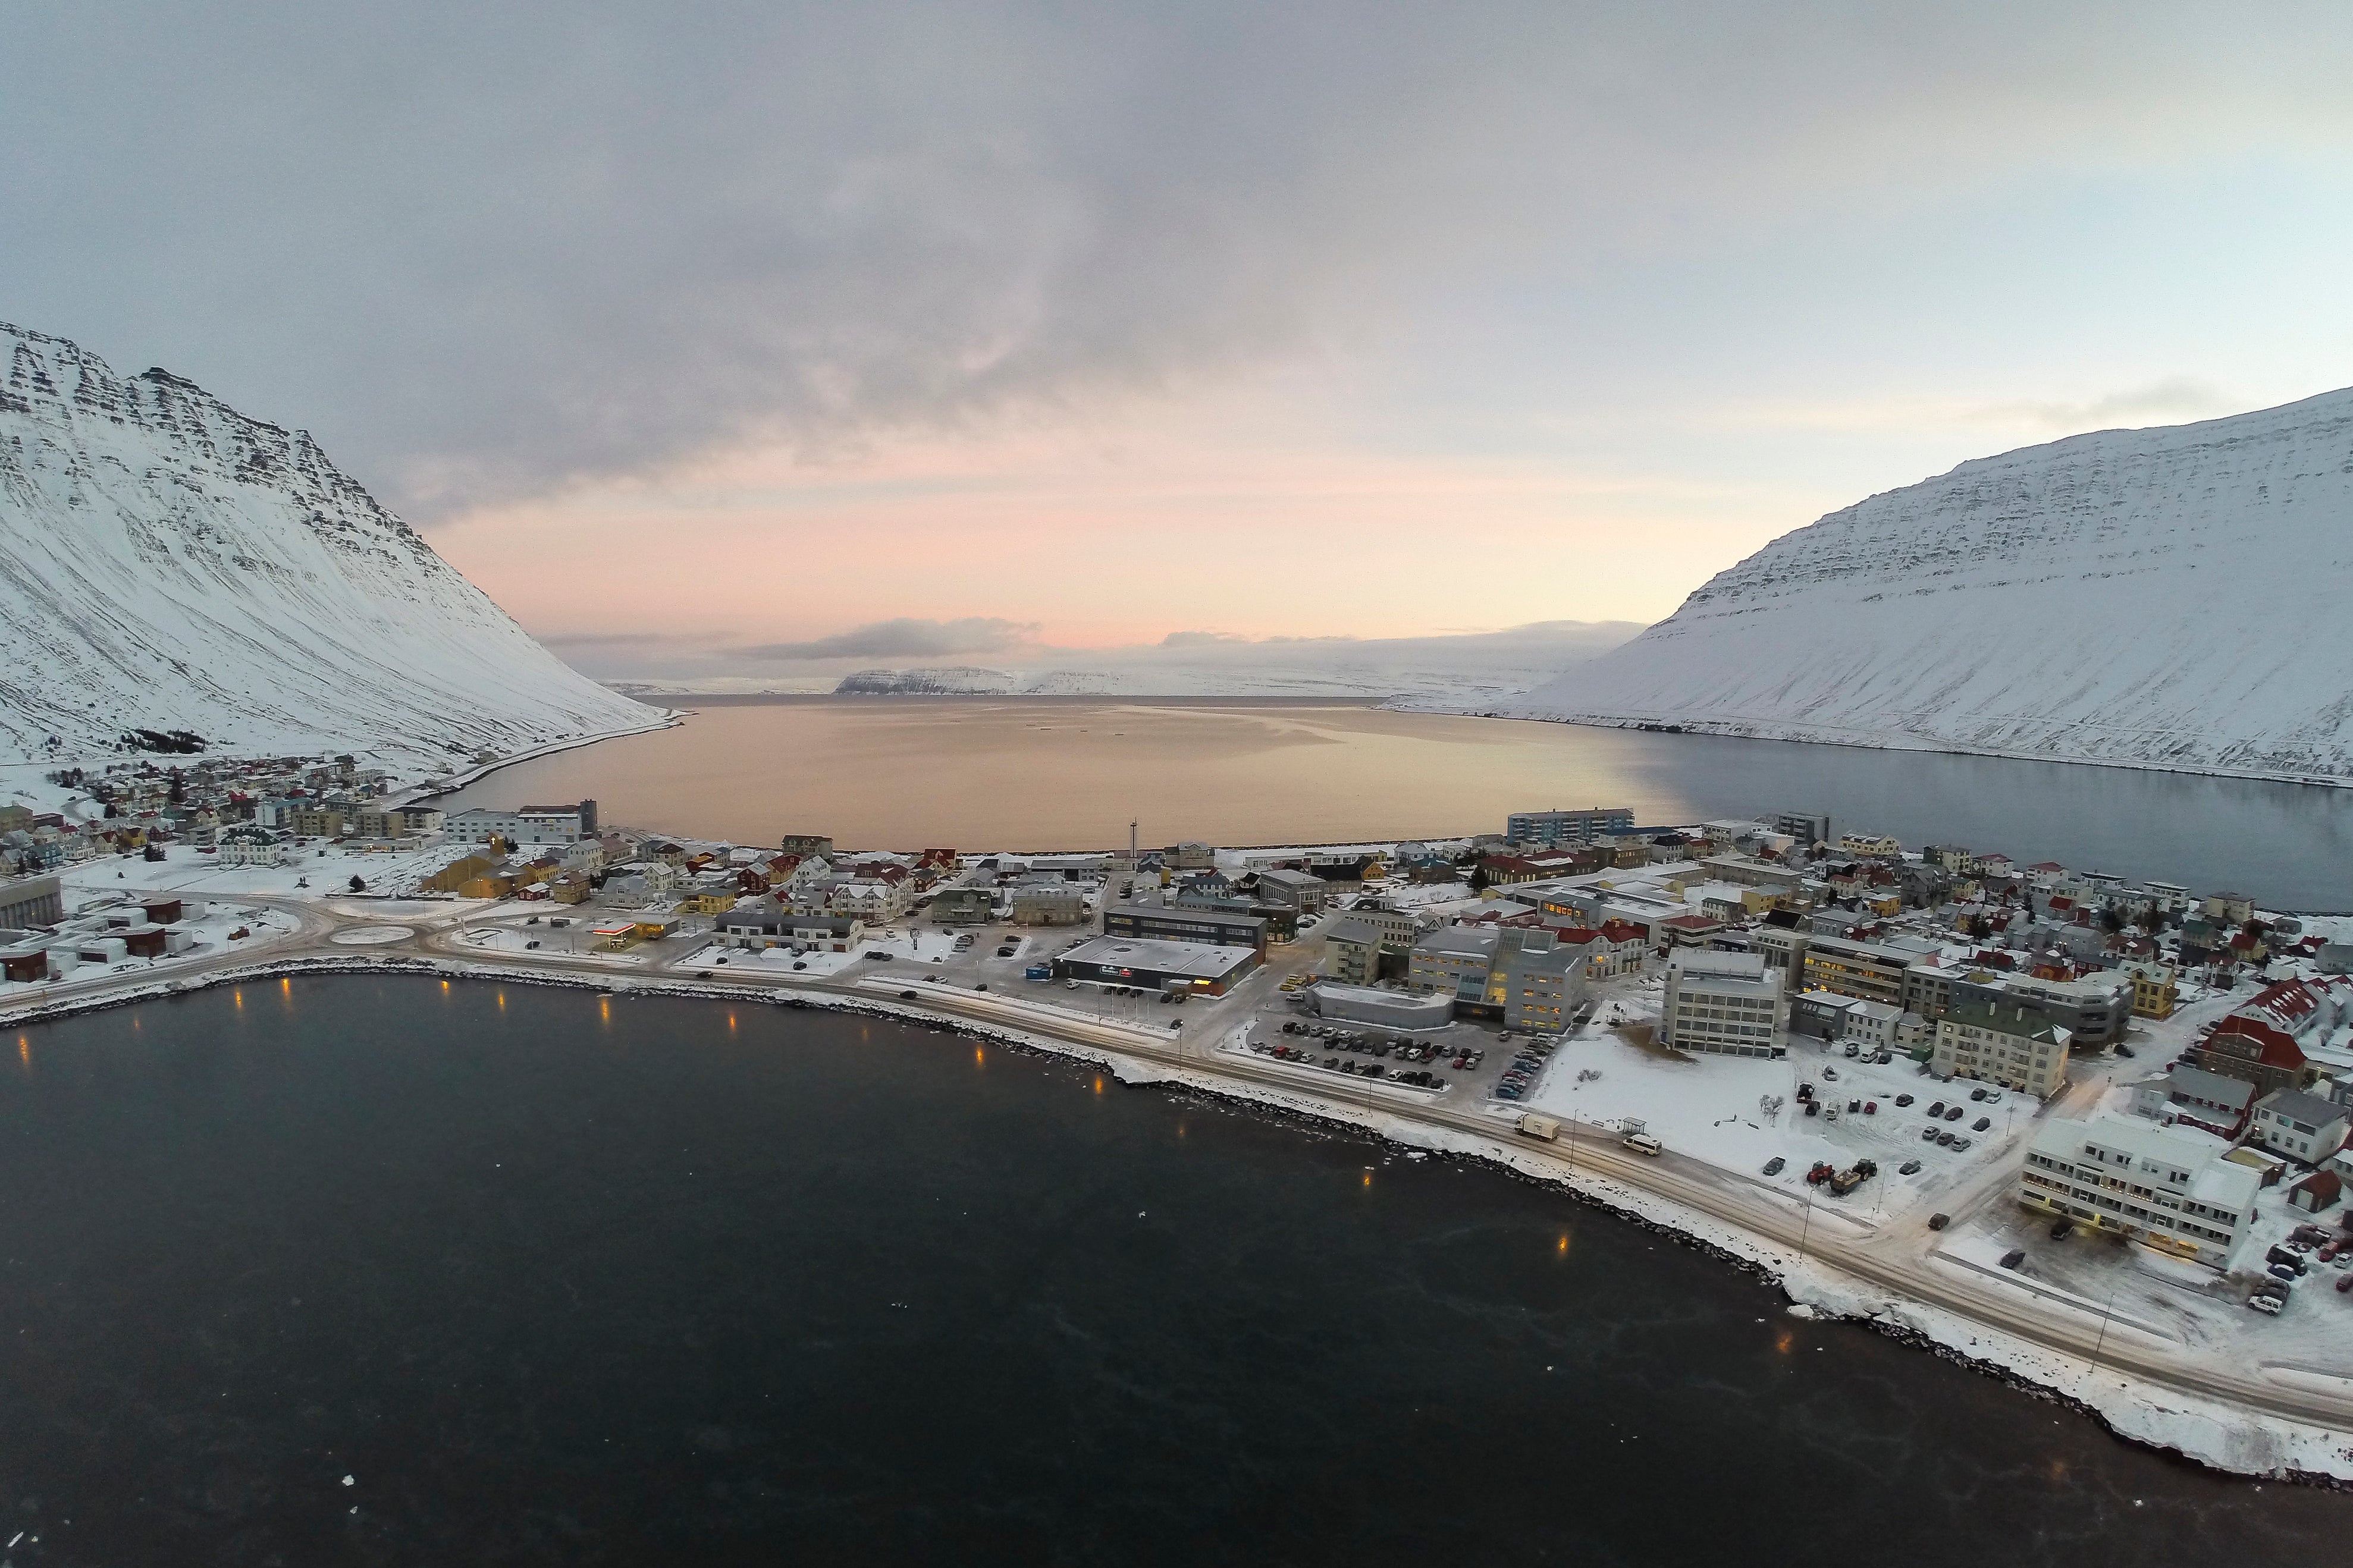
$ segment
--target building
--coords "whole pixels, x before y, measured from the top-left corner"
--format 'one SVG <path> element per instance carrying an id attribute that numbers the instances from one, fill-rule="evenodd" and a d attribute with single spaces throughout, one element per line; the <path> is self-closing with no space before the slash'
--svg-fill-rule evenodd
<path id="1" fill-rule="evenodd" d="M 1304 871 L 1283 868 L 1262 870 L 1258 875 L 1257 896 L 1263 902 L 1290 908 L 1302 914 L 1320 913 L 1325 906 L 1327 885 L 1323 879 Z"/>
<path id="2" fill-rule="evenodd" d="M 1163 866 L 1173 871 L 1214 869 L 1216 850 L 1213 846 L 1195 841 L 1187 841 L 1166 847 L 1163 853 Z"/>
<path id="3" fill-rule="evenodd" d="M 1864 1004 L 1858 998 L 1827 991 L 1804 991 L 1789 998 L 1786 1016 L 1786 1034 L 1791 1037 L 1804 1037 L 1828 1043 L 1844 1037 L 1848 1012 Z"/>
<path id="4" fill-rule="evenodd" d="M 930 907 L 933 919 L 940 925 L 959 926 L 986 924 L 994 917 L 995 892 L 986 888 L 951 887 L 934 894 Z"/>
<path id="5" fill-rule="evenodd" d="M 2227 891 L 2209 894 L 2203 901 L 2203 910 L 2208 919 L 2224 926 L 2241 926 L 2254 918 L 2253 901 L 2245 895 Z"/>
<path id="6" fill-rule="evenodd" d="M 1682 914 L 1654 921 L 1651 928 L 1654 934 L 1664 939 L 1671 948 L 1703 948 L 1725 931 L 1728 922 L 1723 919 L 1701 914 Z"/>
<path id="7" fill-rule="evenodd" d="M 1829 843 L 1831 839 L 1831 825 L 1829 814 L 1783 811 L 1760 819 L 1775 832 L 1792 838 L 1800 846 Z"/>
<path id="8" fill-rule="evenodd" d="M 1258 967 L 1261 951 L 1243 944 L 1217 944 L 1113 935 L 1088 939 L 1051 960 L 1051 973 L 1055 979 L 1221 995 Z"/>
<path id="9" fill-rule="evenodd" d="M 2168 1018 L 2178 1006 L 2178 969 L 2173 965 L 2152 960 L 2129 960 L 2117 966 L 2117 973 L 2132 982 L 2131 1011 L 2135 1016 L 2153 1019 Z"/>
<path id="10" fill-rule="evenodd" d="M 531 806 L 510 812 L 473 809 L 445 818 L 445 828 L 450 839 L 464 843 L 487 844 L 494 837 L 510 844 L 569 844 L 585 837 L 596 837 L 594 801 L 585 801 L 574 806 Z"/>
<path id="11" fill-rule="evenodd" d="M 282 826 L 299 837 L 340 837 L 351 830 L 354 815 L 342 805 L 329 805 L 307 800 L 296 803 L 280 818 Z"/>
<path id="12" fill-rule="evenodd" d="M 896 877 L 859 878 L 839 883 L 827 893 L 825 909 L 831 914 L 854 917 L 871 926 L 902 918 L 912 906 L 916 893 L 913 882 L 902 871 Z"/>
<path id="13" fill-rule="evenodd" d="M 282 863 L 285 852 L 285 838 L 279 832 L 251 825 L 240 825 L 222 831 L 216 838 L 216 857 L 219 864 L 232 866 L 277 866 Z"/>
<path id="14" fill-rule="evenodd" d="M 2074 1048 L 2099 1047 L 2123 1040 L 2133 1015 L 2131 980 L 2116 972 L 2105 972 L 2074 980 L 2045 980 L 2028 975 L 1974 973 L 1952 980 L 1947 1007 L 2022 1005 L 2054 1026 L 2067 1030 Z"/>
<path id="15" fill-rule="evenodd" d="M 1657 1037 L 1659 1044 L 1686 1052 L 1768 1058 L 1786 1055 L 1785 1036 L 1788 1022 L 1781 983 L 1784 972 L 1769 968 L 1761 954 L 1686 950 L 1669 959 Z"/>
<path id="16" fill-rule="evenodd" d="M 1249 947 L 1262 963 L 1268 941 L 1267 921 L 1258 917 L 1139 904 L 1117 904 L 1103 910 L 1104 935 L 1165 942 Z"/>
<path id="17" fill-rule="evenodd" d="M 2031 1209 L 2125 1235 L 2166 1252 L 2221 1269 L 2249 1226 L 2263 1178 L 2259 1172 L 2228 1159 L 2229 1147 L 2221 1138 L 2185 1125 L 2165 1126 L 2135 1118 L 2101 1114 L 2084 1121 L 2049 1120 L 2035 1133 L 2020 1176 L 2019 1201 Z"/>
<path id="18" fill-rule="evenodd" d="M 1039 926 L 1074 925 L 1085 921 L 1087 910 L 1086 895 L 1079 886 L 1064 883 L 1042 883 L 1016 887 L 1011 897 L 1012 919 L 1016 924 Z"/>
<path id="19" fill-rule="evenodd" d="M 2314 981 L 2291 981 L 2271 985 L 2221 1020 L 2205 1039 L 2184 1053 L 2185 1059 L 2204 1069 L 2249 1081 L 2263 1094 L 2281 1088 L 2309 1089 L 2319 1075 L 2302 1049 L 2304 1041 L 2324 1041 L 2353 1013 L 2353 982 L 2340 977 L 2326 977 Z"/>
<path id="20" fill-rule="evenodd" d="M 1799 967 L 1803 989 L 1829 991 L 1905 1008 L 1906 1005 L 1906 979 L 1915 955 L 1905 951 L 1827 934 L 1812 934 L 1807 941 Z"/>
<path id="21" fill-rule="evenodd" d="M 1841 856 L 1858 858 L 1894 859 L 1902 856 L 1902 847 L 1899 841 L 1891 837 L 1877 834 L 1850 832 L 1841 836 L 1838 851 Z"/>
<path id="22" fill-rule="evenodd" d="M 2066 1034 L 2027 1008 L 2014 1005 L 1997 1006 L 1958 1005 L 1936 1021 L 1931 1070 L 1936 1077 L 1983 1079 L 2045 1100 L 2064 1086 L 2069 1046 Z"/>
<path id="23" fill-rule="evenodd" d="M 2319 1214 L 2335 1205 L 2343 1194 L 2343 1181 L 2335 1170 L 2323 1170 L 2311 1173 L 2292 1185 L 2285 1195 L 2290 1206 L 2304 1212 Z"/>
<path id="24" fill-rule="evenodd" d="M 20 930 L 56 924 L 64 919 L 60 881 L 55 875 L 19 878 L 0 883 L 0 928 Z"/>
<path id="25" fill-rule="evenodd" d="M 1588 976 L 1588 947 L 1565 942 L 1553 931 L 1527 927 L 1458 926 L 1444 927 L 1414 942 L 1409 956 L 1408 986 L 1412 991 L 1453 997 L 1457 1012 L 1501 1018 L 1507 1026 L 1542 1032 L 1565 1031 L 1582 1001 Z"/>
<path id="26" fill-rule="evenodd" d="M 1810 944 L 1811 935 L 1804 928 L 1799 915 L 1786 909 L 1766 911 L 1751 932 L 1752 949 L 1765 958 L 1768 968 L 1802 974 L 1802 958 Z"/>
<path id="27" fill-rule="evenodd" d="M 836 854 L 835 841 L 828 836 L 788 834 L 782 837 L 779 845 L 780 853 L 805 858 L 830 858 Z"/>
<path id="28" fill-rule="evenodd" d="M 2241 1079 L 2209 1072 L 2194 1067 L 2177 1065 L 2166 1074 L 2134 1085 L 2134 1112 L 2155 1120 L 2181 1121 L 2234 1142 L 2245 1131 L 2255 1097 L 2253 1086 Z"/>
<path id="29" fill-rule="evenodd" d="M 2348 1122 L 2347 1109 L 2330 1100 L 2298 1089 L 2279 1089 L 2263 1096 L 2255 1103 L 2249 1127 L 2249 1141 L 2307 1165 L 2318 1165 L 2332 1158 L 2345 1143 Z"/>
<path id="30" fill-rule="evenodd" d="M 1354 913 L 1337 917 L 1324 932 L 1326 946 L 1326 971 L 1333 979 L 1347 986 L 1369 986 L 1381 976 L 1380 962 L 1386 938 L 1381 927 Z"/>
<path id="31" fill-rule="evenodd" d="M 1508 814 L 1505 837 L 1511 843 L 1552 846 L 1594 843 L 1606 834 L 1630 833 L 1635 826 L 1634 814 L 1630 807 L 1606 808 L 1596 807 L 1583 810 L 1549 810 Z"/>
<path id="32" fill-rule="evenodd" d="M 1451 1020 L 1454 1005 L 1451 996 L 1409 993 L 1322 981 L 1308 988 L 1305 996 L 1318 1016 L 1406 1031 L 1442 1028 Z"/>

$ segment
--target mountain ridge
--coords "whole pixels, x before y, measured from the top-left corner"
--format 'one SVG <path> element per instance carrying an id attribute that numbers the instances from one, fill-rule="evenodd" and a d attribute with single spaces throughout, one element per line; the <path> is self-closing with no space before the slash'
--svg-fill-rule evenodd
<path id="1" fill-rule="evenodd" d="M 659 722 L 663 713 L 611 692 L 565 667 L 332 460 L 308 434 L 240 413 L 185 377 L 157 368 L 126 377 L 69 340 L 0 321 L 0 763 L 87 762 L 122 752 L 125 731 L 195 731 L 212 751 L 244 753 L 363 751 L 415 773 L 442 771 L 480 751 L 508 752 Z"/>
<path id="2" fill-rule="evenodd" d="M 1662 726 L 1709 733 L 2116 763 L 2262 777 L 2353 781 L 2353 634 L 2337 610 L 2353 588 L 2353 387 L 2268 409 L 2181 426 L 2094 432 L 1965 462 L 1933 479 L 1872 496 L 1779 537 L 1703 584 L 1672 615 L 1626 644 L 1488 712 L 1615 726 Z"/>

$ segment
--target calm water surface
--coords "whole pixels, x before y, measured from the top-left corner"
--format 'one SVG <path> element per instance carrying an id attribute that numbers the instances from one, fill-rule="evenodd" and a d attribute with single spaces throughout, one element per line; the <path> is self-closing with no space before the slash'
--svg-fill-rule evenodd
<path id="1" fill-rule="evenodd" d="M 1828 811 L 1837 826 L 1891 832 L 1910 845 L 1941 841 L 2211 889 L 2232 887 L 2286 910 L 2353 910 L 2353 792 L 2105 768 L 1408 713 L 1303 700 L 1113 702 L 1098 700 L 820 699 L 704 707 L 681 728 L 605 742 L 502 770 L 450 798 L 459 807 L 596 797 L 607 821 L 737 842 L 774 843 L 786 831 L 828 833 L 847 847 L 1074 848 L 1124 846 L 1132 817 L 1147 846 L 1196 838 L 1224 844 L 1333 842 L 1501 831 L 1508 811 L 1551 805 L 1631 805 L 1646 822 L 1680 823 L 1781 809 Z"/>
<path id="2" fill-rule="evenodd" d="M 356 977 L 248 987 L 33 1029 L 0 1076 L 0 1519 L 14 1563 L 1343 1563 L 2195 1564 L 2308 1561 L 2353 1526 L 2353 1499 L 2226 1481 L 2115 1442 L 2087 1422 L 1864 1331 L 1789 1320 L 1771 1291 L 1704 1256 L 1481 1168 L 1408 1158 L 948 1037 L 779 1009 Z"/>

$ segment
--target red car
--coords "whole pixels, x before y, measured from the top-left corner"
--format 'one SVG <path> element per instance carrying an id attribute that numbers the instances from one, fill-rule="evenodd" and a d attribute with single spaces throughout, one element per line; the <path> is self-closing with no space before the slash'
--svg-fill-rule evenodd
<path id="1" fill-rule="evenodd" d="M 1876 1100 L 1867 1100 L 1862 1107 L 1865 1114 L 1876 1115 Z"/>

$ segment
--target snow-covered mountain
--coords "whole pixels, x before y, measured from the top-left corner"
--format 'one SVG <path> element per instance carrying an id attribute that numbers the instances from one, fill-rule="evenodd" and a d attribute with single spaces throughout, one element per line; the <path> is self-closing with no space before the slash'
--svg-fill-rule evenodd
<path id="1" fill-rule="evenodd" d="M 0 324 L 0 763 L 93 760 L 118 753 L 124 731 L 194 731 L 211 751 L 236 753 L 364 752 L 422 774 L 486 749 L 507 752 L 574 737 L 645 726 L 662 715 L 581 677 L 560 662 L 327 458 L 308 435 L 243 416 L 188 382 L 155 368 L 127 378 L 69 342 Z"/>
<path id="2" fill-rule="evenodd" d="M 2259 412 L 2179 426 L 2094 433 L 1967 463 L 1935 479 L 1871 498 L 1779 538 L 1694 592 L 1674 615 L 1626 645 L 1489 711 L 1593 723 L 1671 725 L 1704 732 L 2171 767 L 2258 776 L 2353 778 L 2353 388 Z"/>

